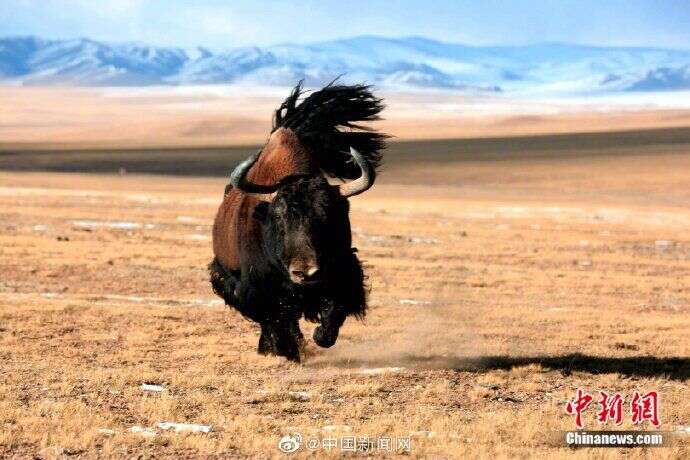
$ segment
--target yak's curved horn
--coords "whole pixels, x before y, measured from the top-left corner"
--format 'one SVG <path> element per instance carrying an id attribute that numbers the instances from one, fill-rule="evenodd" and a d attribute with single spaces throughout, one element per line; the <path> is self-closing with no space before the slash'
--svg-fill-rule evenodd
<path id="1" fill-rule="evenodd" d="M 242 162 L 235 168 L 230 177 L 230 182 L 234 188 L 246 194 L 250 194 L 255 195 L 264 200 L 270 201 L 270 200 L 278 188 L 278 184 L 270 185 L 262 185 L 253 183 L 246 178 L 247 174 L 251 168 L 257 161 L 261 153 L 261 149 L 253 155 Z"/>
<path id="2" fill-rule="evenodd" d="M 339 186 L 339 191 L 342 196 L 346 198 L 352 196 L 362 193 L 370 188 L 374 184 L 376 176 L 375 170 L 372 166 L 362 154 L 352 147 L 350 147 L 350 153 L 361 170 L 361 176 L 357 179 Z"/>

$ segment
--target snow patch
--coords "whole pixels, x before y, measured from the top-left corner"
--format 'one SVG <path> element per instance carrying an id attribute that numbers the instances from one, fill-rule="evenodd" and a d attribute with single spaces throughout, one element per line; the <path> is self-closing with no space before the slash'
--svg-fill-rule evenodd
<path id="1" fill-rule="evenodd" d="M 390 373 L 399 373 L 404 371 L 406 369 L 403 367 L 384 367 L 380 368 L 374 368 L 362 369 L 355 372 L 355 374 L 364 375 L 380 375 Z"/>
<path id="2" fill-rule="evenodd" d="M 291 399 L 297 401 L 304 402 L 308 401 L 312 398 L 311 397 L 309 393 L 304 391 L 289 391 L 288 394 Z"/>
<path id="3" fill-rule="evenodd" d="M 209 241 L 211 240 L 210 236 L 203 234 L 189 234 L 184 236 L 184 239 L 192 241 Z"/>
<path id="4" fill-rule="evenodd" d="M 157 434 L 156 430 L 152 428 L 142 427 L 138 425 L 136 425 L 131 427 L 128 431 L 135 434 L 138 434 L 144 437 L 151 438 L 156 436 Z"/>
<path id="5" fill-rule="evenodd" d="M 213 430 L 212 426 L 208 425 L 192 424 L 183 423 L 165 422 L 166 421 L 158 423 L 157 427 L 163 430 L 173 430 L 178 433 L 182 432 L 201 433 L 209 433 Z"/>
<path id="6" fill-rule="evenodd" d="M 107 228 L 127 230 L 139 229 L 143 227 L 142 223 L 123 221 L 107 221 L 85 220 L 74 220 L 69 222 L 76 227 L 85 228 Z M 147 224 L 146 228 L 153 228 L 153 224 Z"/>
<path id="7" fill-rule="evenodd" d="M 140 387 L 141 390 L 151 392 L 157 392 L 157 393 L 165 391 L 166 389 L 164 386 L 155 384 L 141 384 Z"/>
<path id="8" fill-rule="evenodd" d="M 406 299 L 400 299 L 399 302 L 402 305 L 429 305 L 432 303 L 429 301 L 422 300 Z"/>

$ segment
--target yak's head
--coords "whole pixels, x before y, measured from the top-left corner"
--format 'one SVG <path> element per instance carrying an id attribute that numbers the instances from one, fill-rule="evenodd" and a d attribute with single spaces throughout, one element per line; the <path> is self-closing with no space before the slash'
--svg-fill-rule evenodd
<path id="1" fill-rule="evenodd" d="M 292 283 L 302 285 L 319 283 L 323 278 L 323 273 L 329 271 L 331 264 L 351 253 L 351 237 L 348 197 L 364 192 L 374 184 L 375 170 L 359 152 L 351 148 L 350 153 L 361 171 L 361 176 L 353 181 L 338 185 L 332 185 L 321 175 L 298 175 L 290 176 L 273 185 L 261 185 L 250 182 L 246 177 L 249 170 L 258 159 L 259 153 L 242 162 L 231 175 L 231 183 L 236 189 L 259 198 L 263 202 L 255 207 L 255 215 L 262 223 L 264 249 L 270 260 L 282 270 Z"/>

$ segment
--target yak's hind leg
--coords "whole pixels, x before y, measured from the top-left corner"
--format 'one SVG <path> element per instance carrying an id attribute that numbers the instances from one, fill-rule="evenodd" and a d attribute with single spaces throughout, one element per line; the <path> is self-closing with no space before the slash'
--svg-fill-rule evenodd
<path id="1" fill-rule="evenodd" d="M 215 293 L 224 300 L 227 305 L 237 307 L 239 303 L 238 295 L 240 284 L 240 277 L 239 272 L 235 272 L 227 270 L 222 266 L 218 260 L 214 258 L 212 262 L 208 265 L 212 287 Z"/>

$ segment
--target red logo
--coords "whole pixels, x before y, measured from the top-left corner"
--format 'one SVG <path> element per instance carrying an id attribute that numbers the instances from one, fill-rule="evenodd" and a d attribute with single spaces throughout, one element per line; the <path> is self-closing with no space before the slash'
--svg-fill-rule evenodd
<path id="1" fill-rule="evenodd" d="M 631 403 L 632 421 L 633 424 L 638 424 L 644 421 L 650 421 L 655 427 L 659 427 L 660 424 L 658 412 L 658 395 L 656 391 L 651 391 L 642 396 L 636 391 L 633 394 Z"/>
<path id="2" fill-rule="evenodd" d="M 603 391 L 599 391 L 601 398 L 599 404 L 601 408 L 598 414 L 597 418 L 600 423 L 605 424 L 610 420 L 614 421 L 616 425 L 621 425 L 623 418 L 623 406 L 624 398 L 618 392 L 611 395 Z"/>
<path id="3" fill-rule="evenodd" d="M 566 412 L 571 415 L 575 415 L 576 419 L 576 425 L 578 429 L 583 427 L 581 414 L 591 403 L 593 399 L 591 395 L 579 388 L 577 390 L 577 396 L 574 401 L 569 401 L 566 405 Z"/>
<path id="4" fill-rule="evenodd" d="M 651 391 L 643 395 L 636 391 L 632 395 L 630 407 L 632 423 L 637 425 L 647 420 L 656 427 L 660 427 L 659 412 L 659 400 L 657 391 Z M 599 391 L 599 401 L 598 399 L 599 410 L 597 413 L 597 420 L 602 424 L 607 424 L 610 420 L 617 425 L 622 424 L 623 418 L 625 397 L 619 393 L 608 393 L 604 391 Z M 582 429 L 584 425 L 582 419 L 582 415 L 588 408 L 594 400 L 594 396 L 585 390 L 578 388 L 574 399 L 567 402 L 565 408 L 567 414 L 575 416 L 575 424 L 578 429 Z"/>

